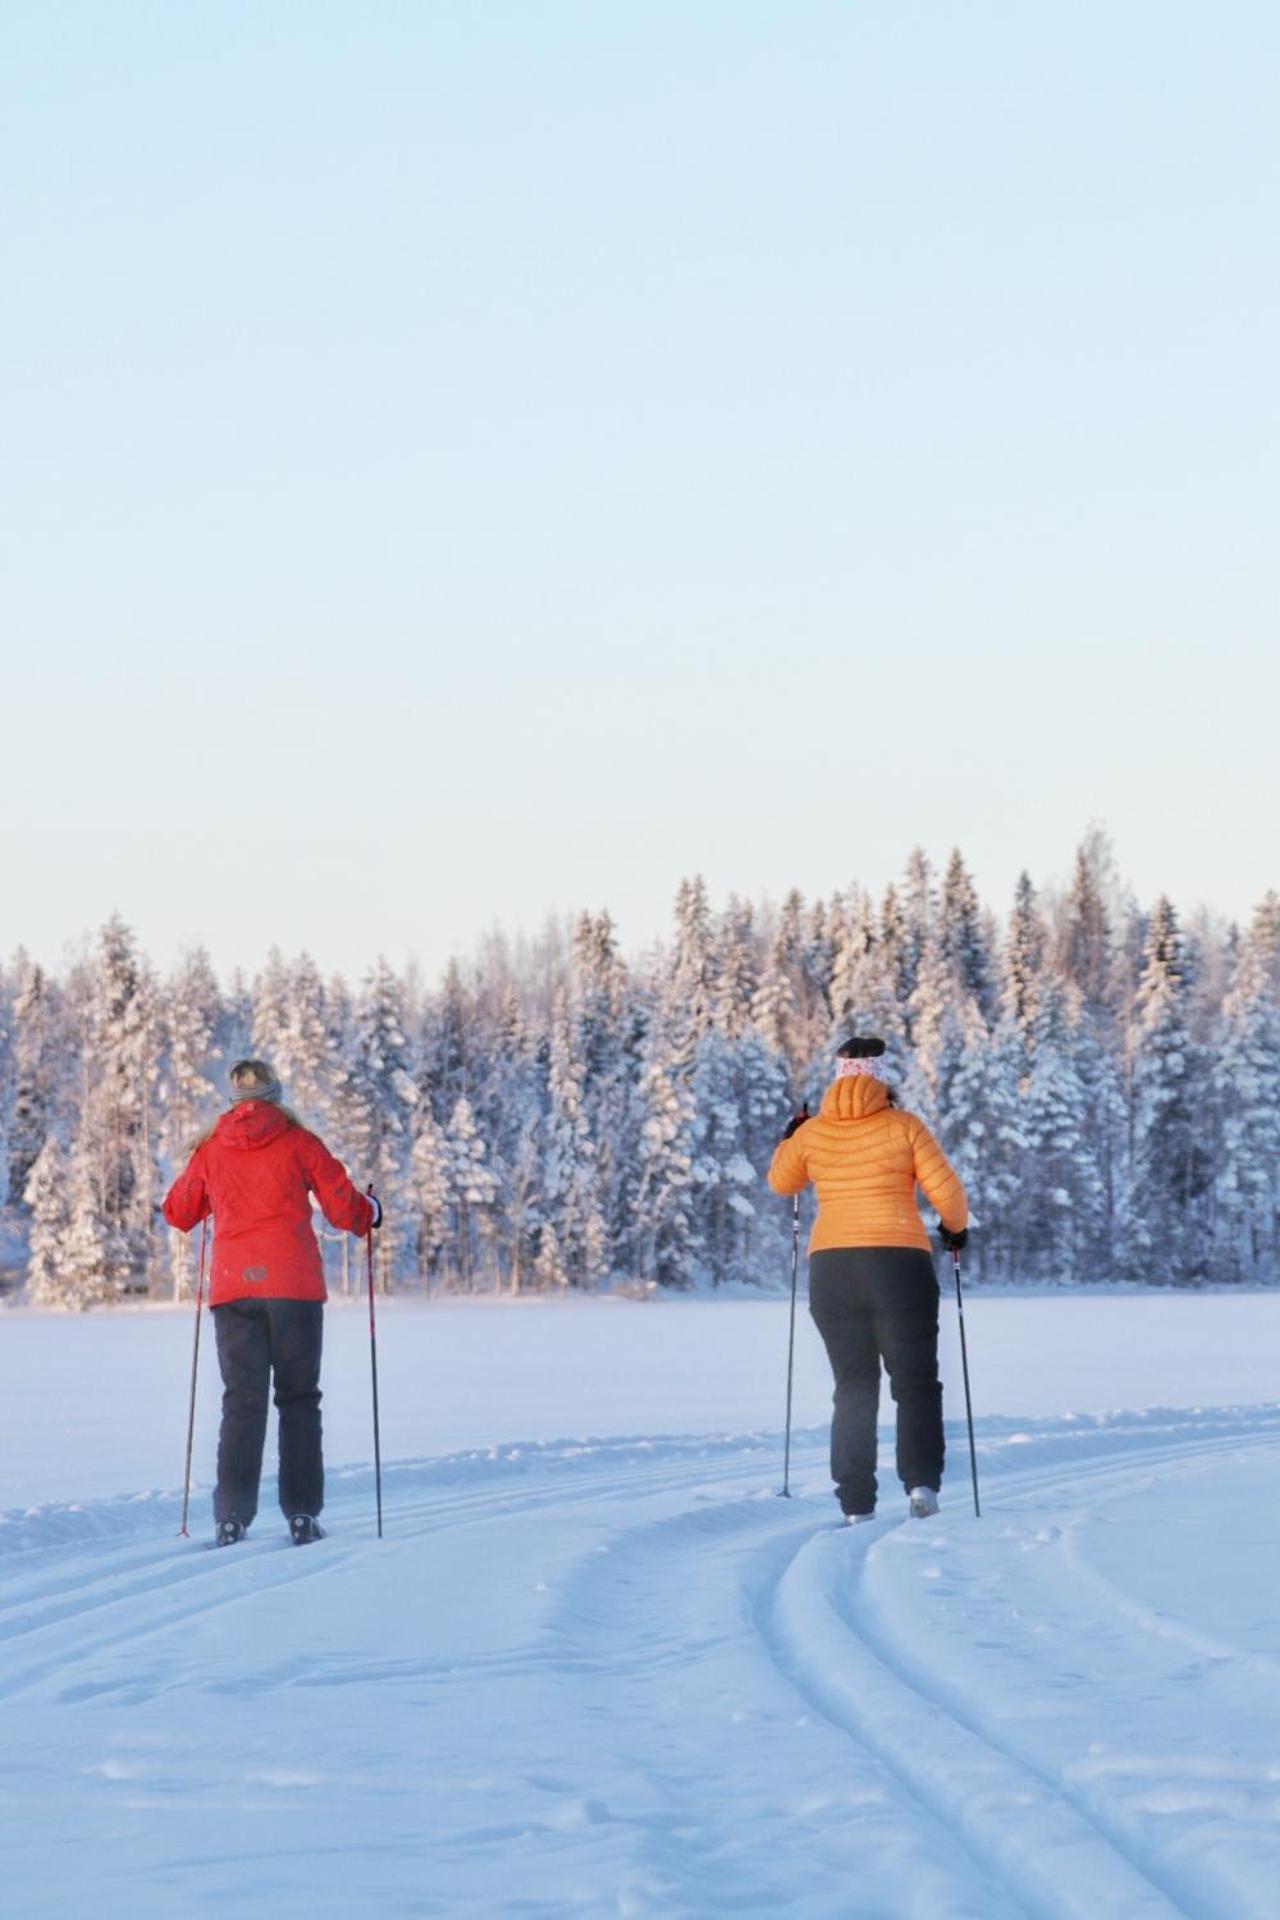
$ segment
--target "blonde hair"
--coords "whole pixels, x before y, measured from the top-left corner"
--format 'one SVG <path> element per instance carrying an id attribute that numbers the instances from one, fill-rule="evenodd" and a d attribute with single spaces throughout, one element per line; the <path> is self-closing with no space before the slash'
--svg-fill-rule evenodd
<path id="1" fill-rule="evenodd" d="M 274 1069 L 269 1062 L 256 1058 L 245 1058 L 234 1063 L 229 1072 L 229 1082 L 233 1090 L 233 1104 L 253 1098 L 255 1088 L 268 1103 L 274 1105 L 290 1126 L 302 1128 L 303 1124 L 297 1115 L 280 1101 L 280 1084 Z M 216 1122 L 194 1144 L 190 1152 L 196 1152 L 211 1139 L 216 1129 Z"/>

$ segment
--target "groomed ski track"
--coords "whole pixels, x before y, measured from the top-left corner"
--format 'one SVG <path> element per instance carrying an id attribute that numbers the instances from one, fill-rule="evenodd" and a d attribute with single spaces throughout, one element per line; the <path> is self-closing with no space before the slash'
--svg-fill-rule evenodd
<path id="1" fill-rule="evenodd" d="M 777 1912 L 874 1920 L 1260 1920 L 1274 1915 L 1280 1776 L 1270 1735 L 1280 1708 L 1280 1664 L 1267 1649 L 1265 1623 L 1197 1579 L 1170 1591 L 1179 1524 L 1199 1514 L 1198 1552 L 1218 1540 L 1228 1595 L 1246 1584 L 1249 1543 L 1231 1517 L 1251 1508 L 1273 1551 L 1280 1409 L 1250 1408 L 980 1425 L 984 1519 L 972 1518 L 963 1435 L 954 1433 L 944 1512 L 933 1522 L 907 1522 L 887 1459 L 882 1459 L 882 1518 L 861 1529 L 840 1528 L 826 1487 L 824 1435 L 803 1434 L 794 1452 L 796 1498 L 778 1500 L 775 1435 L 515 1446 L 387 1467 L 385 1541 L 374 1539 L 371 1475 L 362 1468 L 331 1474 L 325 1542 L 295 1550 L 269 1507 L 244 1545 L 221 1553 L 175 1538 L 179 1502 L 157 1494 L 5 1515 L 0 1531 L 0 1707 L 7 1729 L 0 1769 L 8 1916 L 237 1914 L 680 1915 Z"/>

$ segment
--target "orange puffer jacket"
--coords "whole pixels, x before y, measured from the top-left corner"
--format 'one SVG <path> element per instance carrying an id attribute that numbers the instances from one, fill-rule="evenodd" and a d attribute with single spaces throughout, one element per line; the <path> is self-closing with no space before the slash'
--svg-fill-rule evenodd
<path id="1" fill-rule="evenodd" d="M 886 1085 L 866 1073 L 839 1078 L 826 1091 L 818 1114 L 777 1147 L 768 1174 L 769 1186 L 780 1195 L 796 1194 L 812 1180 L 818 1195 L 818 1214 L 809 1244 L 809 1252 L 848 1247 L 917 1247 L 928 1251 L 930 1244 L 914 1195 L 918 1184 L 949 1230 L 959 1232 L 968 1222 L 965 1189 L 925 1124 L 916 1115 L 890 1107 Z"/>

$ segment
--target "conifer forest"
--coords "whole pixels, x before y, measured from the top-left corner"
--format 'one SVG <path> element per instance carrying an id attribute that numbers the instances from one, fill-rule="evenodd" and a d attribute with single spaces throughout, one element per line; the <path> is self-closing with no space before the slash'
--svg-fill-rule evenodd
<path id="1" fill-rule="evenodd" d="M 896 1100 L 925 1117 L 965 1180 L 974 1216 L 966 1271 L 1000 1283 L 1268 1284 L 1276 1279 L 1280 1240 L 1280 897 L 1270 892 L 1244 927 L 1179 912 L 1167 897 L 1141 905 L 1118 884 L 1106 836 L 1094 829 L 1078 849 L 1068 885 L 1040 892 L 1025 873 L 1001 910 L 981 901 L 959 851 L 938 871 L 917 848 L 898 882 L 876 899 L 856 883 L 823 899 L 713 905 L 700 878 L 680 884 L 669 939 L 644 956 L 623 956 L 608 912 L 589 913 L 518 946 L 497 935 L 432 988 L 376 958 L 360 982 L 323 978 L 309 955 L 272 952 L 258 978 L 219 980 L 203 950 L 159 978 L 124 921 L 114 916 L 56 977 L 19 950 L 0 974 L 0 1273 L 7 1299 L 81 1307 L 140 1297 L 185 1298 L 195 1286 L 195 1245 L 166 1229 L 158 1208 L 169 1181 L 225 1105 L 229 1063 L 251 1053 L 275 1064 L 290 1108 L 383 1198 L 387 1222 L 376 1242 L 378 1283 L 384 1291 L 541 1292 L 602 1287 L 785 1286 L 789 1272 L 790 1206 L 769 1193 L 762 1177 L 789 1113 L 822 1097 L 837 1044 L 854 1031 L 885 1036 Z M 330 1288 L 357 1288 L 359 1248 L 325 1235 Z"/>

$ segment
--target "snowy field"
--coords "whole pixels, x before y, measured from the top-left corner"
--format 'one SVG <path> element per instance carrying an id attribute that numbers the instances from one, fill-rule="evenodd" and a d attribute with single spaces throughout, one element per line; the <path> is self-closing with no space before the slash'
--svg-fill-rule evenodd
<path id="1" fill-rule="evenodd" d="M 221 1554 L 205 1550 L 216 1403 L 211 1338 L 202 1357 L 195 1540 L 176 1540 L 190 1348 L 190 1312 L 146 1311 L 76 1318 L 0 1313 L 0 1712 L 0 1914 L 101 1920 L 234 1912 L 237 1916 L 786 1914 L 876 1920 L 1274 1919 L 1280 1908 L 1280 1297 L 975 1296 L 967 1302 L 985 1515 L 972 1518 L 952 1306 L 943 1310 L 951 1464 L 937 1521 L 907 1522 L 885 1457 L 878 1522 L 840 1529 L 825 1472 L 826 1363 L 806 1318 L 799 1328 L 794 1500 L 779 1501 L 786 1304 L 775 1301 L 392 1303 L 379 1316 L 387 1538 L 374 1538 L 366 1319 L 357 1307 L 330 1312 L 326 1377 L 330 1539 L 302 1552 L 287 1545 L 269 1493 L 249 1543 Z"/>

